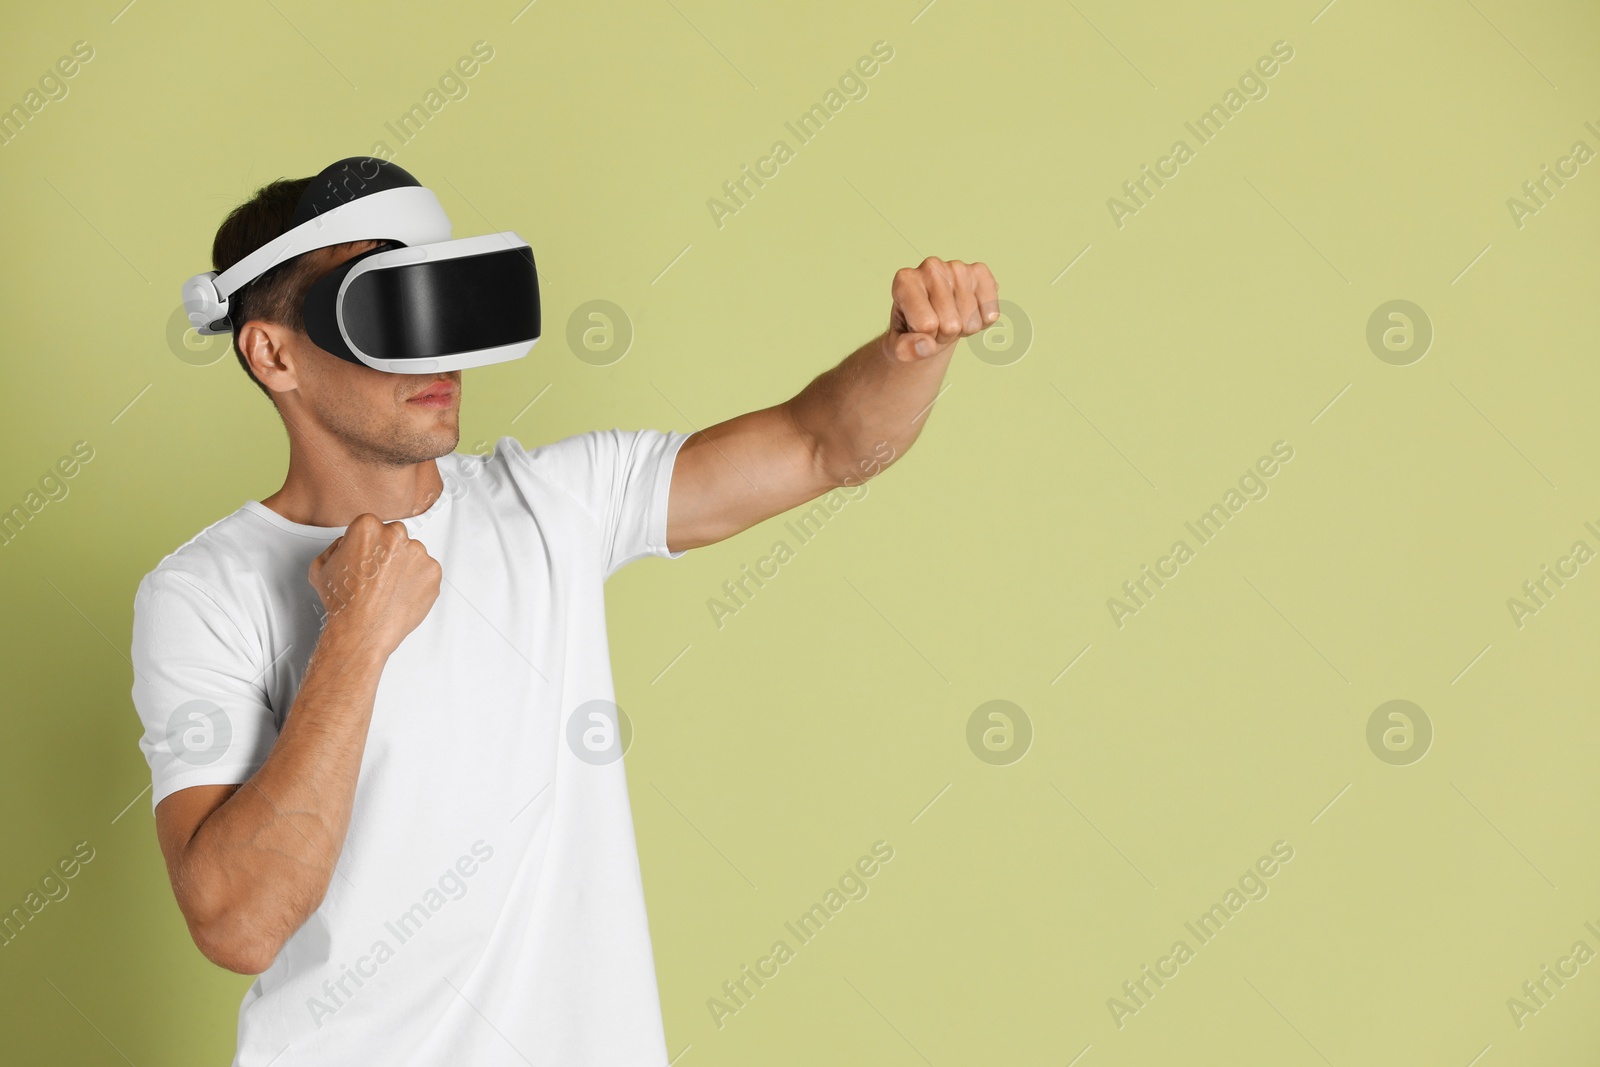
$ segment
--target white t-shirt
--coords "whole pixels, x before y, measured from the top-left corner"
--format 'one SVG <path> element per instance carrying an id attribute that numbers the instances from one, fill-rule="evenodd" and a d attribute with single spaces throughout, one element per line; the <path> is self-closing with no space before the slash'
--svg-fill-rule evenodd
<path id="1" fill-rule="evenodd" d="M 667 1056 L 625 775 L 605 624 L 603 582 L 625 564 L 649 555 L 678 558 L 665 544 L 670 476 L 686 433 L 609 430 L 581 434 L 530 450 L 504 436 L 490 455 L 453 454 L 436 460 L 445 490 L 428 510 L 403 522 L 443 568 L 441 591 L 429 613 L 388 659 L 377 690 L 348 835 L 323 902 L 252 985 L 240 1007 L 236 1067 L 304 1067 L 366 1063 L 665 1067 Z M 145 730 L 140 744 L 152 771 L 153 803 L 186 786 L 242 783 L 261 766 L 283 725 L 324 622 L 322 603 L 306 577 L 309 565 L 344 528 L 297 525 L 252 500 L 163 559 L 137 588 L 132 641 L 133 699 Z"/>

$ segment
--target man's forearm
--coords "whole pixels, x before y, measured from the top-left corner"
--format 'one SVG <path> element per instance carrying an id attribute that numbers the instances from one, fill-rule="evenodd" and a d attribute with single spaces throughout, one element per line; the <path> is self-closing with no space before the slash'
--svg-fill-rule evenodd
<path id="1" fill-rule="evenodd" d="M 904 454 L 918 437 L 938 394 L 956 346 L 949 346 L 927 358 L 911 362 L 896 360 L 886 347 L 887 331 L 863 345 L 838 365 L 820 375 L 787 404 L 798 425 L 816 442 L 824 469 L 841 485 L 863 480 L 861 462 L 882 452 L 877 451 L 885 441 L 895 459 Z"/>
<path id="2" fill-rule="evenodd" d="M 918 268 L 903 268 L 895 274 L 888 328 L 811 382 L 792 399 L 724 421 L 688 436 L 674 462 L 665 543 L 672 552 L 713 544 L 834 489 L 866 481 L 897 460 L 914 444 L 929 416 L 958 343 L 994 324 L 1000 316 L 997 284 L 986 265 L 928 258 Z"/>
<path id="3" fill-rule="evenodd" d="M 184 850 L 182 874 L 174 883 L 198 944 L 214 962 L 245 973 L 259 973 L 323 900 L 347 834 L 359 769 L 384 658 L 333 630 L 325 631 L 308 664 L 306 676 L 282 732 L 261 768 L 202 823 Z"/>
<path id="4" fill-rule="evenodd" d="M 794 422 L 813 444 L 820 473 L 835 485 L 851 484 L 880 471 L 904 454 L 917 438 L 938 395 L 955 348 L 961 339 L 980 332 L 999 319 L 998 287 L 986 264 L 928 258 L 916 268 L 902 268 L 894 277 L 889 328 L 815 380 L 785 406 Z"/>

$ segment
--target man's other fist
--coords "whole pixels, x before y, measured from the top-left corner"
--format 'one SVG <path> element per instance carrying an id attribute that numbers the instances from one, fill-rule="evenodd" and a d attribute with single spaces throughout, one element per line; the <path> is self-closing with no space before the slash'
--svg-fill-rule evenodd
<path id="1" fill-rule="evenodd" d="M 411 538 L 401 520 L 385 522 L 369 512 L 354 517 L 342 535 L 334 540 L 309 566 L 308 579 L 322 600 L 326 614 L 325 629 L 341 630 L 386 658 L 429 613 L 441 590 L 442 568 L 419 541 Z"/>
<path id="2" fill-rule="evenodd" d="M 978 333 L 999 319 L 998 285 L 986 264 L 928 257 L 917 268 L 903 268 L 895 274 L 891 292 L 893 299 L 890 326 L 884 342 L 885 351 L 896 360 L 910 362 L 943 353 L 963 337 Z"/>

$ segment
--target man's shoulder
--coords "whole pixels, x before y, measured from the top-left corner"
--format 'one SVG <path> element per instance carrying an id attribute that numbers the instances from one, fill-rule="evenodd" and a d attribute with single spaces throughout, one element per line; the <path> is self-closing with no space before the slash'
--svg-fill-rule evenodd
<path id="1" fill-rule="evenodd" d="M 139 583 L 140 594 L 183 586 L 196 588 L 215 598 L 241 578 L 259 569 L 269 554 L 263 552 L 264 528 L 246 504 L 213 522 L 161 558 Z"/>
<path id="2" fill-rule="evenodd" d="M 503 463 L 557 479 L 578 475 L 609 474 L 638 454 L 674 443 L 676 438 L 689 436 L 651 428 L 629 429 L 610 427 L 577 432 L 545 443 L 527 446 L 513 436 L 502 436 L 497 440 L 492 456 Z"/>
<path id="3" fill-rule="evenodd" d="M 526 445 L 516 437 L 507 435 L 497 439 L 492 453 L 483 457 L 484 461 L 500 464 L 515 478 L 531 478 L 549 483 L 569 493 L 576 486 L 592 480 L 619 451 L 625 451 L 631 438 L 645 431 L 629 431 L 613 428 L 584 431 L 539 444 Z"/>

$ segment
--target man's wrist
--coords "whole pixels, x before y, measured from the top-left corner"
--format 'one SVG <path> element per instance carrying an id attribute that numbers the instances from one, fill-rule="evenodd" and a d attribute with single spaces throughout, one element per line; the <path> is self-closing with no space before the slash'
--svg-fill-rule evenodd
<path id="1" fill-rule="evenodd" d="M 315 659 L 338 662 L 342 674 L 370 672 L 375 678 L 382 670 L 392 650 L 372 628 L 343 613 L 335 613 L 328 616 L 315 652 Z"/>

